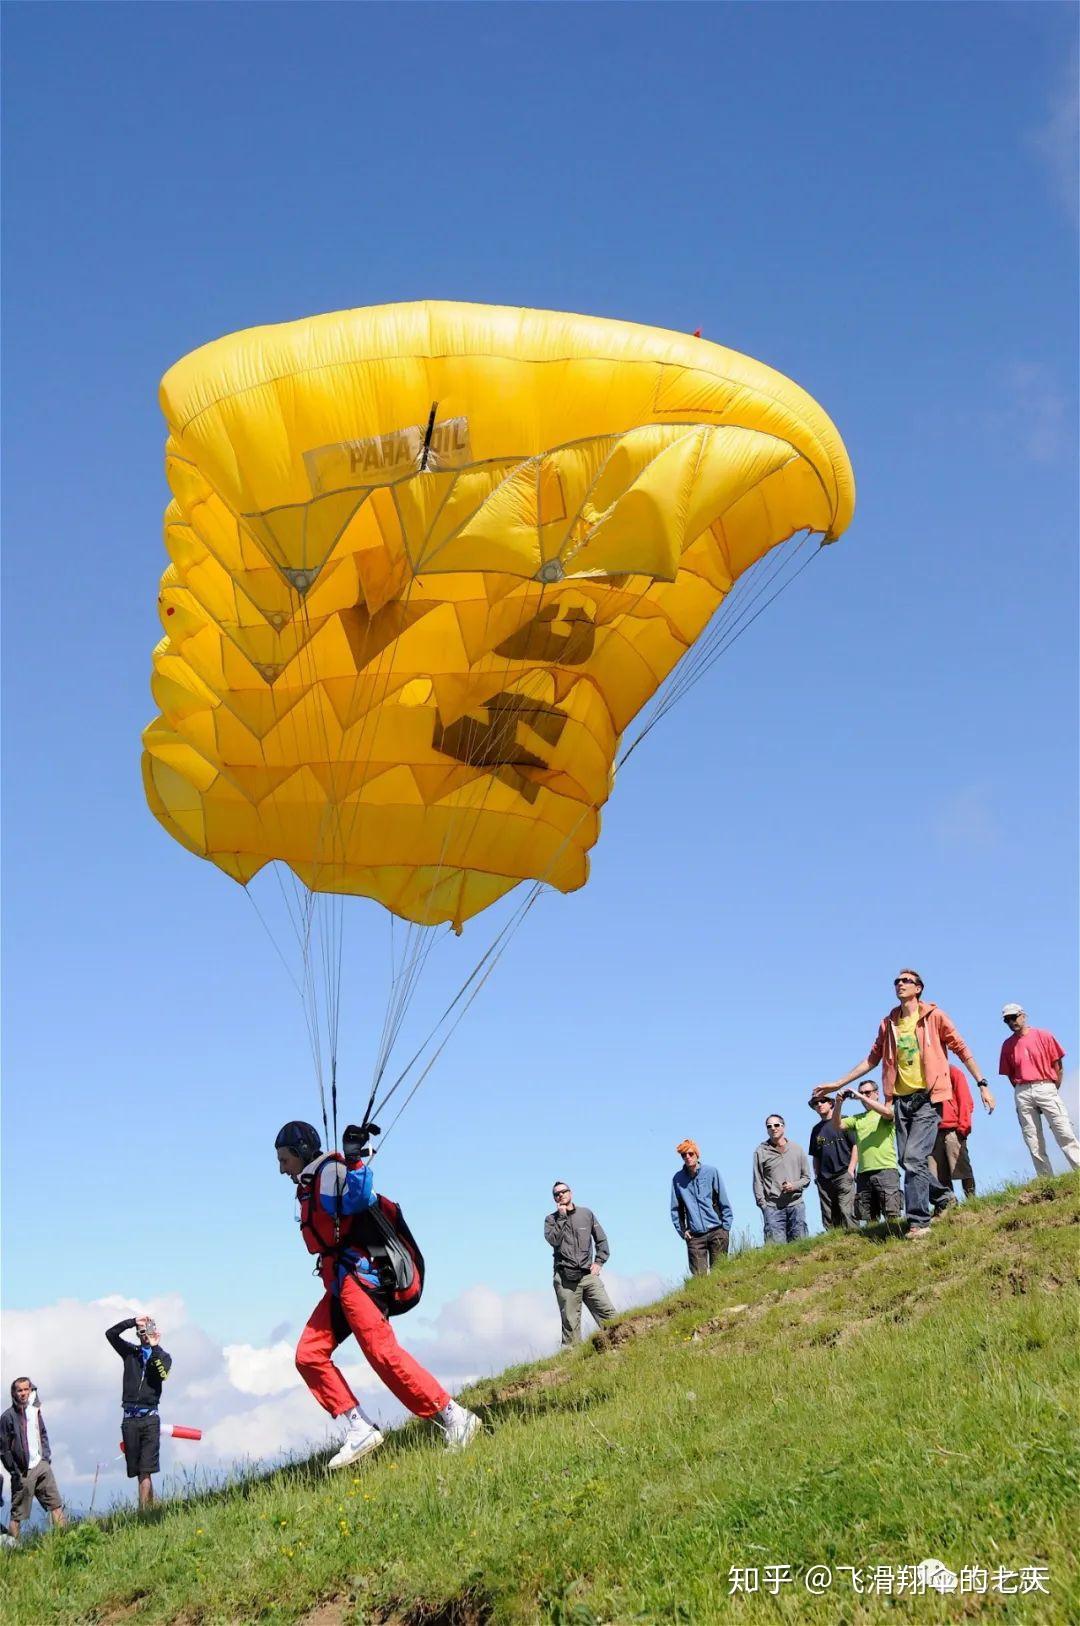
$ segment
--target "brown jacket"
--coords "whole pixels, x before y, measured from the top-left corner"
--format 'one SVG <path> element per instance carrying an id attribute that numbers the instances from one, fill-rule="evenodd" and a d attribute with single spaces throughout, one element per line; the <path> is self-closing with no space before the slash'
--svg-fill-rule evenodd
<path id="1" fill-rule="evenodd" d="M 958 1058 L 970 1067 L 975 1065 L 973 1055 L 945 1012 L 933 1003 L 919 1000 L 916 1032 L 924 1077 L 931 1100 L 938 1104 L 952 1099 L 952 1086 L 947 1052 L 951 1050 Z M 883 1093 L 885 1100 L 893 1099 L 897 1068 L 896 1031 L 894 1025 L 903 1015 L 902 1007 L 898 1005 L 882 1020 L 873 1046 L 869 1054 L 869 1065 L 874 1066 L 881 1061 Z"/>

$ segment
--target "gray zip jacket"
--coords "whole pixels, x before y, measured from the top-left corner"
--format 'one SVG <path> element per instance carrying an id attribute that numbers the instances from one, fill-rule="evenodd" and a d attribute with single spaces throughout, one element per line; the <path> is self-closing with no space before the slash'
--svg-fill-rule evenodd
<path id="1" fill-rule="evenodd" d="M 602 1227 L 591 1210 L 576 1204 L 566 1216 L 558 1210 L 545 1217 L 544 1230 L 545 1241 L 554 1249 L 554 1263 L 556 1270 L 580 1279 L 588 1272 L 594 1256 L 593 1247 L 595 1242 L 595 1262 L 600 1265 L 605 1264 L 610 1255 L 608 1240 Z"/>
<path id="2" fill-rule="evenodd" d="M 755 1202 L 760 1207 L 765 1203 L 782 1206 L 787 1206 L 801 1198 L 802 1192 L 811 1182 L 811 1174 L 804 1149 L 788 1140 L 783 1150 L 774 1147 L 767 1139 L 755 1149 L 753 1164 L 753 1186 Z M 782 1192 L 781 1187 L 785 1180 L 797 1188 L 793 1193 Z"/>

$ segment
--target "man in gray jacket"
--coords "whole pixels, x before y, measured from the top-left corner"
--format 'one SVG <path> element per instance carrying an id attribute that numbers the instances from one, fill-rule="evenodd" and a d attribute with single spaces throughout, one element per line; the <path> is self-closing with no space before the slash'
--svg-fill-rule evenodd
<path id="1" fill-rule="evenodd" d="M 610 1251 L 606 1234 L 593 1213 L 589 1209 L 575 1205 L 571 1189 L 563 1182 L 557 1181 L 552 1188 L 557 1209 L 545 1218 L 544 1235 L 554 1254 L 554 1289 L 560 1312 L 563 1347 L 580 1341 L 582 1304 L 586 1306 L 598 1325 L 610 1320 L 616 1313 L 600 1277 L 600 1269 L 609 1257 Z"/>
<path id="2" fill-rule="evenodd" d="M 766 1120 L 767 1139 L 755 1149 L 753 1164 L 753 1184 L 755 1201 L 762 1212 L 765 1242 L 791 1242 L 807 1236 L 808 1232 L 802 1193 L 810 1183 L 811 1175 L 805 1151 L 787 1139 L 784 1118 L 772 1113 Z"/>

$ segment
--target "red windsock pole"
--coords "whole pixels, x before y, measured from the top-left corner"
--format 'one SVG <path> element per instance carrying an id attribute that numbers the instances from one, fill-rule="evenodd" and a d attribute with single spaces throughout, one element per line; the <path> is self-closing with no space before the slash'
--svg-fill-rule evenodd
<path id="1" fill-rule="evenodd" d="M 197 1441 L 202 1439 L 202 1430 L 170 1423 L 162 1422 L 160 1426 L 162 1437 Z M 122 1441 L 120 1447 L 121 1453 L 125 1453 L 125 1447 Z"/>

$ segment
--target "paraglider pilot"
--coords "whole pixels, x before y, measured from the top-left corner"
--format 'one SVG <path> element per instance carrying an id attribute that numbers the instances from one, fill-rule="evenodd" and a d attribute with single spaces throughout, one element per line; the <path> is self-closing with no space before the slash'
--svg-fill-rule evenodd
<path id="1" fill-rule="evenodd" d="M 348 1426 L 343 1444 L 327 1465 L 332 1469 L 345 1467 L 382 1445 L 384 1436 L 363 1410 L 331 1356 L 351 1332 L 373 1369 L 399 1401 L 416 1416 L 433 1418 L 443 1431 L 447 1448 L 460 1451 L 472 1441 L 480 1426 L 478 1417 L 464 1408 L 399 1344 L 388 1318 L 385 1285 L 369 1253 L 370 1236 L 364 1217 L 377 1202 L 370 1170 L 365 1164 L 368 1130 L 351 1124 L 344 1130 L 341 1153 L 323 1154 L 317 1130 L 305 1121 L 289 1121 L 274 1140 L 280 1172 L 296 1183 L 301 1232 L 309 1251 L 319 1256 L 317 1270 L 326 1291 L 302 1332 L 296 1352 L 296 1366 L 315 1399 L 334 1418 L 342 1417 Z"/>

